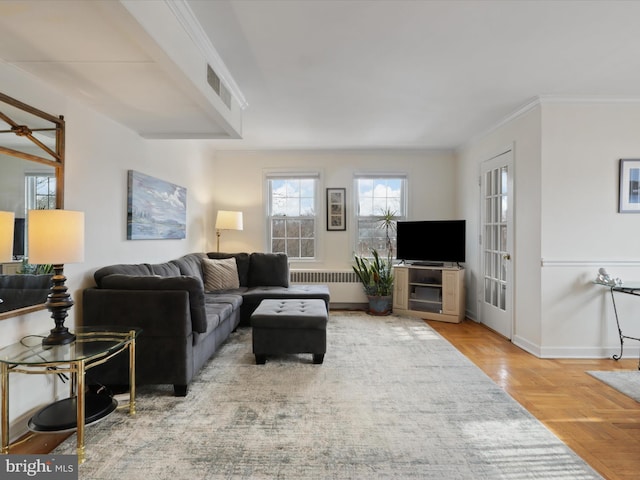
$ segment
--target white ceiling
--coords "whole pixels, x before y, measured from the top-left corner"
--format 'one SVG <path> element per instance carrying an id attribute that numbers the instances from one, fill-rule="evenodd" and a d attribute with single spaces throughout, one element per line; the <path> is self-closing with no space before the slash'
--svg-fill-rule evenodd
<path id="1" fill-rule="evenodd" d="M 233 138 L 241 130 L 242 139 L 215 140 L 223 148 L 453 148 L 484 132 L 538 96 L 564 99 L 632 101 L 640 100 L 640 1 L 559 1 L 281 0 L 217 0 L 90 2 L 0 1 L 0 58 L 49 81 L 147 137 Z M 222 61 L 223 78 L 246 100 L 241 129 L 214 111 L 220 108 L 201 87 L 202 81 L 180 62 L 190 48 L 171 52 L 169 36 L 177 33 L 168 28 L 152 29 L 150 24 L 163 25 L 167 6 L 192 13 L 198 24 L 185 27 L 191 37 L 193 49 L 202 52 L 203 40 L 194 37 L 200 26 Z"/>

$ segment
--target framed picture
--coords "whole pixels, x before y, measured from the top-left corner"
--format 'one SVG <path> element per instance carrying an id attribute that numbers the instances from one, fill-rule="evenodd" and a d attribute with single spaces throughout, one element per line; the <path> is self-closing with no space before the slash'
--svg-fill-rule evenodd
<path id="1" fill-rule="evenodd" d="M 620 159 L 619 178 L 619 213 L 640 213 L 640 160 L 636 159 Z"/>
<path id="2" fill-rule="evenodd" d="M 327 222 L 327 231 L 342 231 L 346 230 L 346 204 L 345 202 L 346 188 L 326 188 Z"/>
<path id="3" fill-rule="evenodd" d="M 186 188 L 131 170 L 128 170 L 127 240 L 154 239 L 184 239 L 186 234 Z"/>

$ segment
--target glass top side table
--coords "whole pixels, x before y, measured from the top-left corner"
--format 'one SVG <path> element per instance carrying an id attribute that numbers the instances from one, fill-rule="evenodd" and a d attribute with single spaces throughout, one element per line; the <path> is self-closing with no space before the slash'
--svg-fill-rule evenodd
<path id="1" fill-rule="evenodd" d="M 78 462 L 82 463 L 85 459 L 84 434 L 85 420 L 85 371 L 97 365 L 107 362 L 115 356 L 127 350 L 129 354 L 129 415 L 135 415 L 135 341 L 142 330 L 135 328 L 105 326 L 103 327 L 79 327 L 75 329 L 76 341 L 65 345 L 45 346 L 41 340 L 49 334 L 24 336 L 20 341 L 0 349 L 0 378 L 2 445 L 2 454 L 8 454 L 10 449 L 9 438 L 9 373 L 42 374 L 56 374 L 67 373 L 71 376 L 70 389 L 70 398 L 57 402 L 45 408 L 75 409 L 76 417 L 73 427 L 77 430 L 77 444 Z"/>
<path id="2" fill-rule="evenodd" d="M 610 293 L 619 337 L 620 345 L 620 353 L 612 356 L 613 360 L 618 360 L 622 358 L 624 351 L 624 340 L 626 339 L 640 341 L 640 338 L 627 335 L 623 333 L 616 304 L 615 293 L 621 293 L 631 295 L 640 296 L 640 282 L 622 282 L 610 284 L 594 281 L 595 284 L 604 286 L 610 289 Z M 640 370 L 640 359 L 639 357 L 638 370 Z"/>

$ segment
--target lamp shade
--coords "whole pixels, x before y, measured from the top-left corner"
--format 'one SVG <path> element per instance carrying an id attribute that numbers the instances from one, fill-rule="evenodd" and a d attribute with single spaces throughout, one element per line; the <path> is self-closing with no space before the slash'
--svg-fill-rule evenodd
<path id="1" fill-rule="evenodd" d="M 0 261 L 8 261 L 12 260 L 14 235 L 14 212 L 0 211 Z"/>
<path id="2" fill-rule="evenodd" d="M 30 264 L 62 264 L 82 262 L 84 258 L 84 212 L 54 209 L 56 210 L 29 210 L 28 215 L 28 256 Z"/>
<path id="3" fill-rule="evenodd" d="M 229 211 L 219 210 L 217 214 L 216 225 L 215 224 L 216 229 L 221 230 L 243 230 L 243 215 L 241 211 Z"/>

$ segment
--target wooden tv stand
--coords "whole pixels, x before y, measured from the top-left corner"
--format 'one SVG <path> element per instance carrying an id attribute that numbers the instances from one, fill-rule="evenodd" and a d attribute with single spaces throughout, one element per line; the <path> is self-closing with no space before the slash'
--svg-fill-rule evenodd
<path id="1" fill-rule="evenodd" d="M 454 323 L 460 323 L 465 316 L 464 268 L 458 267 L 411 265 L 412 264 L 394 266 L 394 280 L 393 313 L 404 314 L 431 320 L 436 320 Z"/>

